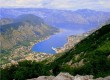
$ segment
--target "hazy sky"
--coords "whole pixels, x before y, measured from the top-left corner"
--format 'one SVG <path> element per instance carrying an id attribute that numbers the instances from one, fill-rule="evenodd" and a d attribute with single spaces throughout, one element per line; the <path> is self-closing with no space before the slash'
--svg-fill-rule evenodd
<path id="1" fill-rule="evenodd" d="M 84 9 L 90 9 L 97 10 L 106 11 L 110 11 L 110 0 L 0 0 L 0 7 L 29 7 L 33 8 L 31 7 L 38 8 L 43 8 L 58 9 L 65 9 L 69 10 Z"/>

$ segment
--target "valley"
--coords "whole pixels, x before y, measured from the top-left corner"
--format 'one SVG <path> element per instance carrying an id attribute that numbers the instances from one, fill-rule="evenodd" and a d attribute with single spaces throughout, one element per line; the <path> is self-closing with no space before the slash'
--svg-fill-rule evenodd
<path id="1" fill-rule="evenodd" d="M 81 77 L 83 78 L 88 77 L 84 75 L 90 75 L 88 76 L 92 75 L 92 78 L 105 77 L 110 75 L 110 69 L 109 71 L 110 65 L 110 12 L 98 11 L 87 9 L 80 9 L 75 11 L 71 10 L 59 10 L 55 9 L 35 8 L 1 8 L 0 23 L 0 62 L 0 69 L 1 77 L 0 75 L 1 80 L 24 80 L 33 78 L 37 78 L 41 76 L 47 76 L 45 77 L 52 75 L 54 78 L 60 75 L 60 73 L 65 75 L 64 71 L 65 72 L 73 78 L 73 77 L 77 77 L 76 74 L 82 75 L 78 77 Z"/>
<path id="2" fill-rule="evenodd" d="M 33 60 L 40 61 L 50 56 L 49 54 L 43 53 L 37 53 L 36 51 L 36 53 L 31 50 L 32 46 L 36 43 L 40 42 L 46 39 L 52 35 L 53 35 L 59 32 L 60 31 L 56 28 L 48 26 L 42 19 L 34 15 L 30 14 L 25 14 L 27 15 L 22 15 L 16 18 L 18 20 L 12 19 L 7 19 L 9 18 L 4 19 L 6 18 L 0 20 L 0 39 L 1 43 L 0 48 L 1 49 L 0 52 L 0 58 L 1 62 L 0 65 L 4 65 L 8 63 L 19 62 L 17 61 L 26 60 Z M 29 56 L 32 55 L 32 58 Z"/>
<path id="3" fill-rule="evenodd" d="M 0 23 L 1 23 L 3 27 L 4 22 L 6 24 L 7 24 L 8 27 L 10 25 L 7 23 L 12 23 L 18 21 L 17 23 L 18 24 L 11 24 L 14 25 L 20 25 L 20 23 L 18 23 L 21 19 L 21 22 L 23 19 L 23 17 L 25 22 L 25 17 L 30 18 L 29 23 L 32 23 L 34 26 L 33 22 L 34 23 L 39 23 L 39 21 L 40 20 L 36 20 L 34 17 L 36 16 L 42 19 L 40 22 L 41 23 L 45 24 L 41 26 L 46 26 L 45 23 L 49 26 L 51 27 L 52 26 L 58 28 L 56 29 L 61 29 L 65 31 L 64 33 L 61 33 L 51 36 L 49 39 L 34 45 L 32 48 L 32 51 L 37 52 L 42 52 L 51 54 L 55 54 L 55 51 L 51 49 L 53 48 L 57 48 L 57 49 L 64 46 L 67 41 L 67 37 L 72 35 L 76 35 L 80 34 L 85 33 L 93 29 L 95 29 L 102 25 L 106 24 L 106 22 L 110 17 L 110 13 L 108 12 L 98 11 L 87 9 L 80 9 L 75 11 L 69 10 L 58 10 L 54 9 L 36 8 L 1 8 L 1 14 L 4 14 L 0 16 L 1 19 L 3 19 Z M 1 35 L 2 44 L 6 44 L 1 47 L 8 47 L 16 44 L 16 41 L 19 41 L 17 42 L 18 46 L 20 44 L 26 45 L 32 40 L 36 40 L 36 39 L 41 38 L 52 33 L 47 33 L 48 31 L 44 30 L 48 28 L 44 27 L 38 29 L 38 27 L 36 27 L 36 29 L 32 28 L 32 26 L 30 26 L 27 27 L 28 24 L 26 22 L 25 26 L 19 26 L 23 29 L 18 29 L 21 31 L 22 30 L 23 32 L 24 28 L 23 30 L 24 27 L 29 30 L 26 31 L 21 33 L 22 32 L 13 31 L 13 35 L 8 36 L 8 39 L 11 36 L 13 36 L 13 39 L 9 39 L 7 42 Z M 30 14 L 31 16 L 32 17 L 27 17 L 29 16 L 25 14 Z M 32 37 L 27 37 L 27 33 Z M 38 35 L 38 37 L 36 38 L 36 35 Z M 25 41 L 23 42 L 21 44 L 21 41 Z M 11 41 L 13 42 L 8 42 Z M 43 22 L 41 21 L 43 20 Z M 32 30 L 34 29 L 34 31 Z M 51 30 L 50 32 L 52 32 Z M 35 16 L 32 16 L 33 15 Z M 35 32 L 36 31 L 38 32 Z M 29 33 L 30 32 L 32 33 Z M 11 43 L 13 44 L 10 44 Z M 48 47 L 45 47 L 46 46 Z"/>
<path id="4" fill-rule="evenodd" d="M 86 37 L 86 33 L 91 30 L 98 28 L 99 24 L 101 24 L 102 25 L 106 23 L 106 20 L 108 20 L 110 15 L 109 12 L 104 12 L 89 10 L 85 9 L 74 11 L 57 10 L 47 9 L 35 9 L 23 8 L 25 9 L 20 8 L 16 9 L 17 8 L 12 9 L 14 8 L 6 9 L 8 8 L 1 8 L 1 13 L 3 13 L 4 14 L 0 16 L 1 20 L 0 21 L 0 27 L 1 33 L 0 37 L 1 45 L 1 57 L 2 63 L 0 64 L 8 63 L 14 60 L 14 58 L 16 62 L 16 59 L 22 60 L 24 58 L 23 55 L 33 54 L 45 53 L 48 55 L 52 55 L 56 53 L 61 53 L 72 48 L 73 47 L 84 38 Z M 92 17 L 95 16 L 97 17 L 97 20 Z M 5 58 L 7 57 L 11 57 L 9 59 Z M 10 14 L 9 12 L 13 13 L 15 14 Z M 101 17 L 102 18 L 98 17 L 100 14 Z M 30 10 L 29 12 L 26 10 Z M 98 15 L 98 16 L 96 14 L 99 13 Z M 60 19 L 57 18 L 60 17 Z M 75 35 L 73 36 L 70 35 Z M 94 22 L 95 20 L 95 24 Z"/>
<path id="5" fill-rule="evenodd" d="M 1 69 L 1 72 L 2 72 L 2 79 L 4 80 L 6 78 L 6 79 L 9 79 L 12 80 L 12 79 L 20 79 L 21 80 L 29 79 L 34 80 L 30 78 L 37 78 L 45 75 L 45 77 L 47 77 L 48 78 L 49 76 L 48 75 L 55 75 L 55 76 L 58 75 L 60 77 L 59 75 L 61 75 L 62 74 L 62 77 L 67 79 L 67 77 L 63 77 L 64 75 L 68 75 L 69 77 L 71 77 L 74 79 L 72 76 L 75 76 L 76 77 L 77 74 L 79 74 L 79 75 L 87 75 L 91 77 L 87 77 L 87 76 L 78 76 L 79 78 L 82 77 L 81 79 L 84 78 L 85 79 L 85 77 L 89 79 L 94 79 L 94 78 L 98 78 L 95 80 L 100 79 L 99 77 L 105 77 L 108 80 L 109 79 L 110 71 L 109 69 L 110 68 L 110 24 L 107 24 L 94 31 L 92 33 L 75 45 L 73 48 L 65 52 L 58 54 L 52 55 L 52 56 L 40 62 L 37 62 L 35 60 L 23 60 L 23 61 L 18 62 L 17 64 L 14 65 L 14 64 L 9 67 L 6 67 L 7 68 Z M 3 74 L 10 74 L 10 76 L 8 76 Z M 67 73 L 61 73 L 61 72 L 67 72 Z M 54 79 L 50 79 L 50 80 L 54 80 Z M 72 76 L 69 76 L 69 75 L 72 75 Z M 101 79 L 104 79 L 104 78 L 101 78 Z M 90 76 L 91 74 L 92 76 Z M 29 76 L 26 76 L 29 75 Z M 31 57 L 31 55 L 30 56 Z"/>

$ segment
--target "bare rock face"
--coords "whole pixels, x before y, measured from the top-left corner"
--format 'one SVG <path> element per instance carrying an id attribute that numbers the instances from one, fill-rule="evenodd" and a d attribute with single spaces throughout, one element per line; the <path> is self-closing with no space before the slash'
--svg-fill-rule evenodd
<path id="1" fill-rule="evenodd" d="M 58 74 L 55 78 L 55 76 L 41 76 L 37 78 L 29 79 L 26 80 L 110 80 L 110 76 L 103 78 L 101 78 L 93 79 L 93 76 L 91 75 L 80 76 L 80 75 L 73 76 L 68 73 L 62 73 Z"/>
<path id="2" fill-rule="evenodd" d="M 93 76 L 92 75 L 88 75 L 84 76 L 76 75 L 78 76 L 75 76 L 74 80 L 93 80 Z"/>
<path id="3" fill-rule="evenodd" d="M 110 76 L 108 76 L 104 78 L 98 78 L 94 80 L 110 80 Z"/>
<path id="4" fill-rule="evenodd" d="M 39 77 L 35 80 L 52 80 L 56 77 L 52 76 L 42 76 L 40 77 Z"/>
<path id="5" fill-rule="evenodd" d="M 30 79 L 26 79 L 29 80 L 52 80 L 56 77 L 52 76 L 39 76 L 41 77 Z"/>
<path id="6" fill-rule="evenodd" d="M 60 74 L 56 76 L 53 80 L 74 80 L 74 77 L 68 73 L 60 73 Z"/>

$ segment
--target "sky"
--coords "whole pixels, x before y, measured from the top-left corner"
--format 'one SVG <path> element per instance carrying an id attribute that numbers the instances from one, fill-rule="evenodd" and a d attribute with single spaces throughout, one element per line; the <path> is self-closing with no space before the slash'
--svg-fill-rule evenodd
<path id="1" fill-rule="evenodd" d="M 14 8 L 18 7 L 23 8 L 41 8 L 56 9 L 71 10 L 84 9 L 89 9 L 103 11 L 109 11 L 110 13 L 110 0 L 0 0 L 0 7 L 9 7 L 7 8 L 11 7 Z"/>

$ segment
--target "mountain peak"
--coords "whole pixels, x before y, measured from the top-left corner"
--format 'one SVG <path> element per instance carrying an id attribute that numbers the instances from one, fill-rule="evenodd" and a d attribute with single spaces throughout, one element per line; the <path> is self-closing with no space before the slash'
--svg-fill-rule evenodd
<path id="1" fill-rule="evenodd" d="M 39 24 L 44 23 L 43 19 L 42 19 L 39 17 L 35 15 L 31 14 L 24 14 L 22 15 L 21 15 L 16 18 L 17 20 L 15 21 L 22 22 L 26 22 L 30 23 Z"/>
<path id="2" fill-rule="evenodd" d="M 76 11 L 80 12 L 78 11 L 85 12 L 95 12 L 93 11 L 97 12 L 95 10 L 87 9 L 80 9 L 76 10 Z"/>

